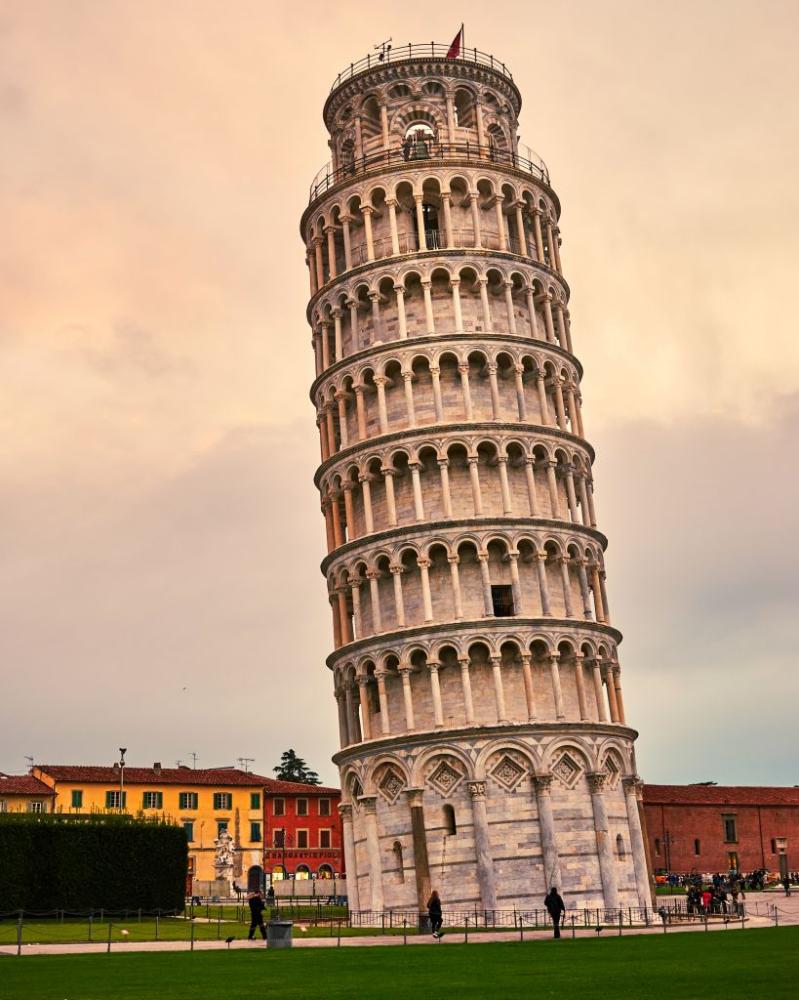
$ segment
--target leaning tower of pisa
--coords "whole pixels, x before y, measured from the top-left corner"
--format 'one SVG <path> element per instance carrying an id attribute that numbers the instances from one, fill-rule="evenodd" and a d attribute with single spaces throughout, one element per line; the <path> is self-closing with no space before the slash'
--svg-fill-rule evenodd
<path id="1" fill-rule="evenodd" d="M 546 167 L 516 136 L 521 96 L 505 64 L 474 49 L 448 59 L 446 45 L 412 45 L 355 63 L 337 77 L 323 110 L 332 161 L 315 179 L 301 225 L 310 277 L 309 309 L 316 375 L 311 391 L 320 436 L 322 460 L 315 477 L 326 525 L 327 553 L 322 565 L 331 603 L 334 648 L 327 661 L 338 709 L 345 859 L 351 908 L 376 911 L 423 908 L 433 887 L 449 909 L 538 907 L 549 885 L 558 886 L 570 907 L 638 907 L 651 903 L 631 728 L 626 724 L 617 654 L 621 634 L 611 625 L 603 558 L 607 540 L 597 526 L 592 479 L 593 452 L 581 412 L 579 330 L 572 333 L 560 249 L 560 206 Z"/>

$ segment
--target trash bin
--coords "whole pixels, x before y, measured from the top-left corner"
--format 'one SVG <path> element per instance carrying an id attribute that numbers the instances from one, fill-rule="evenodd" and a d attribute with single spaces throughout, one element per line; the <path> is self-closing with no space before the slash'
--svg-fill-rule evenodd
<path id="1" fill-rule="evenodd" d="M 267 924 L 267 944 L 268 948 L 292 948 L 292 935 L 293 921 L 270 920 Z"/>

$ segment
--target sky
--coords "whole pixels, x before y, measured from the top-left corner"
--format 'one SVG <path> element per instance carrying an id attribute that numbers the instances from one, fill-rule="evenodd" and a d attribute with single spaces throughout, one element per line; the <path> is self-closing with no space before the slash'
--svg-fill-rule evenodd
<path id="1" fill-rule="evenodd" d="M 245 757 L 266 774 L 290 745 L 330 782 L 336 781 L 337 715 L 324 659 L 331 647 L 330 617 L 322 575 L 323 523 L 313 482 L 319 440 L 308 395 L 314 363 L 305 316 L 308 282 L 298 225 L 312 178 L 328 157 L 321 108 L 335 75 L 382 40 L 449 42 L 464 19 L 467 41 L 508 64 L 523 95 L 520 137 L 546 160 L 563 207 L 561 226 L 575 348 L 583 363 L 584 424 L 598 455 L 595 474 L 599 527 L 608 535 L 608 588 L 613 620 L 626 636 L 620 652 L 628 719 L 640 732 L 637 767 L 650 783 L 799 784 L 795 720 L 799 694 L 796 633 L 799 394 L 799 187 L 796 183 L 799 7 L 794 3 L 686 2 L 426 3 L 206 0 L 1 0 L 0 5 L 0 433 L 0 771 L 22 773 L 28 755 L 43 763 L 111 763 L 125 745 L 130 763 L 230 765 Z"/>

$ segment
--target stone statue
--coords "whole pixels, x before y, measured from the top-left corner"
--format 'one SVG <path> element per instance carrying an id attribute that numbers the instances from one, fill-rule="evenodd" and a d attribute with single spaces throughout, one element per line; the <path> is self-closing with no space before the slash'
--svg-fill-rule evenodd
<path id="1" fill-rule="evenodd" d="M 233 873 L 235 854 L 233 839 L 229 832 L 225 830 L 221 832 L 218 838 L 214 841 L 215 849 L 215 857 L 214 866 L 217 879 L 226 881 L 230 885 Z"/>

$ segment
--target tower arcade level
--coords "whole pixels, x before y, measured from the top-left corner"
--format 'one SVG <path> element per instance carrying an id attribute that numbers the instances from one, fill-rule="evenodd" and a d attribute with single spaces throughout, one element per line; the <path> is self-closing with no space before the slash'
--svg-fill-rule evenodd
<path id="1" fill-rule="evenodd" d="M 593 450 L 586 437 L 581 406 L 582 367 L 575 354 L 560 252 L 560 205 L 543 162 L 519 145 L 516 131 L 522 97 L 503 63 L 475 50 L 447 60 L 445 45 L 394 49 L 391 61 L 364 60 L 339 77 L 323 108 L 333 160 L 315 179 L 301 225 L 310 279 L 309 310 L 316 374 L 311 393 L 320 434 L 321 462 L 315 478 L 325 519 L 328 551 L 323 563 L 333 619 L 334 649 L 328 659 L 338 709 L 344 843 L 351 907 L 366 910 L 423 907 L 433 886 L 452 909 L 538 906 L 549 885 L 558 885 L 570 906 L 647 906 L 650 902 L 633 744 L 636 734 L 626 723 L 617 651 L 622 635 L 611 625 L 604 567 L 605 538 L 597 526 L 592 476 Z"/>

